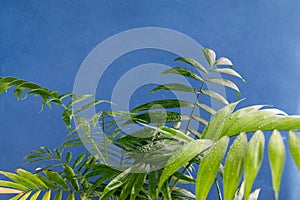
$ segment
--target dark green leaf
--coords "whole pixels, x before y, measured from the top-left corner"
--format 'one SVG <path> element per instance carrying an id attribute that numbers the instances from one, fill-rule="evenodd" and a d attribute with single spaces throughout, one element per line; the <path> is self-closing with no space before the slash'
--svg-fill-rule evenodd
<path id="1" fill-rule="evenodd" d="M 183 76 L 191 78 L 201 82 L 204 82 L 204 80 L 197 74 L 185 68 L 178 67 L 174 68 L 168 69 L 163 72 L 163 74 L 179 74 Z"/>
<path id="2" fill-rule="evenodd" d="M 150 91 L 150 93 L 153 93 L 160 90 L 170 90 L 186 92 L 199 93 L 197 92 L 200 92 L 195 89 L 189 86 L 183 85 L 184 84 L 173 83 L 169 83 L 171 84 L 166 84 L 160 85 Z"/>
<path id="3" fill-rule="evenodd" d="M 198 69 L 206 73 L 208 73 L 208 72 L 205 67 L 203 67 L 200 63 L 195 60 L 191 58 L 190 58 L 178 57 L 180 58 L 176 58 L 175 61 L 181 61 L 186 63 L 197 68 Z"/>

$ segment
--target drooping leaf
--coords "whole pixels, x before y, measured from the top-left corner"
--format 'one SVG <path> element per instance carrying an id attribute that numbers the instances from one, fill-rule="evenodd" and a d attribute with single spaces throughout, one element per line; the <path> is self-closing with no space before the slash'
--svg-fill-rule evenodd
<path id="1" fill-rule="evenodd" d="M 211 67 L 215 65 L 214 64 L 216 60 L 216 55 L 215 53 L 212 49 L 204 48 L 202 50 L 206 59 L 208 63 Z"/>
<path id="2" fill-rule="evenodd" d="M 218 170 L 222 161 L 228 145 L 229 139 L 229 138 L 225 136 L 218 141 L 205 156 L 201 162 L 200 165 L 197 176 L 196 183 L 196 199 L 199 200 L 206 200 L 208 194 L 213 183 L 216 178 Z"/>
<path id="3" fill-rule="evenodd" d="M 299 171 L 300 171 L 300 140 L 298 136 L 296 135 L 294 131 L 289 131 L 289 135 L 288 139 L 289 143 L 289 149 L 293 159 Z"/>
<path id="4" fill-rule="evenodd" d="M 245 200 L 248 200 L 252 187 L 254 181 L 261 166 L 263 159 L 264 149 L 265 139 L 262 131 L 257 131 L 253 136 L 249 142 L 248 147 L 246 153 L 245 166 L 244 179 L 245 183 L 244 196 Z"/>
<path id="5" fill-rule="evenodd" d="M 201 82 L 204 82 L 203 78 L 197 74 L 185 68 L 179 67 L 175 67 L 177 68 L 173 68 L 165 70 L 162 74 L 179 74 L 183 76 L 191 78 Z"/>
<path id="6" fill-rule="evenodd" d="M 179 57 L 174 60 L 176 61 L 181 61 L 186 63 L 197 68 L 198 69 L 204 72 L 204 73 L 208 73 L 208 72 L 205 67 L 200 64 L 200 63 L 195 60 L 191 58 L 189 58 Z"/>
<path id="7" fill-rule="evenodd" d="M 243 81 L 245 82 L 245 81 L 241 75 L 232 69 L 228 68 L 215 68 L 211 71 L 219 73 L 226 74 L 238 77 L 239 78 Z"/>
<path id="8" fill-rule="evenodd" d="M 198 140 L 194 140 L 185 144 L 180 148 L 174 152 L 168 161 L 162 173 L 159 183 L 158 191 L 161 189 L 165 181 L 173 174 L 187 163 L 193 158 L 197 155 L 206 150 L 210 148 L 212 144 L 212 140 L 204 140 L 200 139 Z"/>
<path id="9" fill-rule="evenodd" d="M 0 171 L 0 175 L 1 174 L 5 176 L 15 182 L 27 187 L 35 190 L 39 190 L 39 187 L 36 185 L 31 181 L 23 177 L 13 173 L 8 172 Z"/>
<path id="10" fill-rule="evenodd" d="M 270 138 L 268 146 L 269 163 L 270 165 L 272 177 L 272 184 L 275 195 L 275 198 L 278 199 L 279 197 L 279 193 L 281 178 L 284 166 L 284 164 L 286 156 L 285 147 L 281 136 L 279 132 L 280 131 L 274 130 Z"/>
<path id="11" fill-rule="evenodd" d="M 225 161 L 223 180 L 224 180 L 224 200 L 229 200 L 233 199 L 234 195 L 239 183 L 241 178 L 244 165 L 244 159 L 247 147 L 247 138 L 245 134 L 241 133 L 235 140 L 233 144 L 231 146 Z"/>
<path id="12" fill-rule="evenodd" d="M 223 57 L 222 57 L 218 59 L 217 60 L 214 64 L 216 66 L 220 65 L 224 65 L 233 66 L 232 62 L 227 58 Z"/>
<path id="13" fill-rule="evenodd" d="M 222 103 L 226 105 L 229 105 L 229 103 L 223 96 L 218 93 L 211 90 L 201 90 L 202 93 Z"/>
<path id="14" fill-rule="evenodd" d="M 11 181 L 0 180 L 0 187 L 8 187 L 10 188 L 19 190 L 27 192 L 28 190 L 29 192 L 29 188 L 28 188 L 24 185 L 19 183 L 9 182 Z"/>
<path id="15" fill-rule="evenodd" d="M 240 92 L 239 89 L 232 81 L 221 78 L 207 78 L 206 80 L 209 82 L 218 84 L 222 86 L 225 86 L 231 88 L 236 91 L 239 92 Z"/>
<path id="16" fill-rule="evenodd" d="M 39 187 L 45 190 L 49 189 L 48 188 L 46 184 L 41 180 L 37 177 L 31 173 L 23 169 L 18 169 L 16 170 L 18 174 L 26 179 L 30 180 L 32 182 Z"/>

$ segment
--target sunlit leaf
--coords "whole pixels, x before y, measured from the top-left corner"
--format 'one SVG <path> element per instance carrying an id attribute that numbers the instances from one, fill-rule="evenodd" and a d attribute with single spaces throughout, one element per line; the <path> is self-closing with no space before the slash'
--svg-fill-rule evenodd
<path id="1" fill-rule="evenodd" d="M 200 63 L 195 60 L 191 58 L 190 58 L 178 57 L 180 58 L 176 58 L 175 61 L 181 61 L 186 63 L 197 68 L 198 69 L 206 73 L 208 73 L 208 72 L 205 67 L 200 64 Z"/>
<path id="2" fill-rule="evenodd" d="M 197 74 L 185 68 L 179 67 L 175 67 L 177 68 L 173 68 L 165 70 L 162 74 L 179 74 L 183 76 L 191 78 L 201 82 L 204 82 L 204 80 Z"/>
<path id="3" fill-rule="evenodd" d="M 227 58 L 223 57 L 222 57 L 218 59 L 217 60 L 214 64 L 215 66 L 220 65 L 225 65 L 232 66 L 233 65 L 231 61 Z"/>
<path id="4" fill-rule="evenodd" d="M 206 200 L 208 194 L 213 183 L 216 178 L 218 170 L 222 161 L 228 145 L 229 139 L 229 138 L 225 136 L 217 142 L 205 156 L 201 162 L 200 165 L 197 176 L 196 183 L 196 199 L 199 200 Z"/>
<path id="5" fill-rule="evenodd" d="M 215 65 L 214 64 L 216 60 L 216 55 L 215 53 L 212 49 L 204 48 L 202 50 L 206 59 L 208 63 L 211 67 Z"/>
<path id="6" fill-rule="evenodd" d="M 279 132 L 280 131 L 274 130 L 270 138 L 268 146 L 269 163 L 270 165 L 272 177 L 272 184 L 275 195 L 275 198 L 278 199 L 279 197 L 279 193 L 281 178 L 284 166 L 286 155 L 285 147 L 281 136 Z"/>
<path id="7" fill-rule="evenodd" d="M 244 159 L 247 147 L 247 138 L 245 134 L 241 133 L 235 140 L 233 144 L 231 146 L 225 161 L 223 180 L 224 180 L 224 199 L 227 200 L 232 200 L 241 178 L 244 164 Z"/>
<path id="8" fill-rule="evenodd" d="M 39 195 L 40 195 L 41 191 L 38 191 L 32 195 L 30 199 L 30 200 L 34 200 L 38 199 Z"/>
<path id="9" fill-rule="evenodd" d="M 216 92 L 209 90 L 201 90 L 202 93 L 206 95 L 211 97 L 211 98 L 215 99 L 220 102 L 226 104 L 224 105 L 229 105 L 229 103 L 223 96 Z"/>
<path id="10" fill-rule="evenodd" d="M 232 69 L 228 68 L 214 68 L 212 71 L 214 72 L 226 74 L 238 77 L 239 78 L 243 81 L 245 82 L 245 81 L 241 75 Z"/>
<path id="11" fill-rule="evenodd" d="M 57 172 L 53 171 L 51 171 L 46 169 L 42 171 L 53 181 L 63 188 L 63 189 L 68 190 L 69 188 L 67 184 L 61 176 L 61 174 L 60 176 Z"/>
<path id="12" fill-rule="evenodd" d="M 289 149 L 293 159 L 299 171 L 300 171 L 300 140 L 298 136 L 293 132 L 295 131 L 289 131 L 289 139 L 288 137 L 289 145 Z"/>
<path id="13" fill-rule="evenodd" d="M 23 169 L 18 169 L 16 170 L 18 174 L 34 183 L 34 184 L 43 189 L 46 190 L 48 189 L 47 185 L 41 180 L 37 177 L 31 173 Z"/>
<path id="14" fill-rule="evenodd" d="M 29 187 L 28 189 L 25 185 L 21 184 L 8 181 L 2 180 L 0 180 L 0 187 L 8 187 L 10 188 L 19 190 L 24 191 L 29 191 Z"/>
<path id="15" fill-rule="evenodd" d="M 245 167 L 244 178 L 245 184 L 244 197 L 246 200 L 248 199 L 251 192 L 252 186 L 254 181 L 261 166 L 263 159 L 264 149 L 265 139 L 262 131 L 257 131 L 253 136 L 250 141 L 249 140 L 248 147 L 246 152 Z"/>
<path id="16" fill-rule="evenodd" d="M 239 92 L 239 88 L 235 85 L 237 84 L 235 84 L 229 80 L 224 79 L 220 78 L 207 78 L 206 80 L 209 82 L 215 83 L 217 84 L 231 88 L 236 91 Z"/>
<path id="17" fill-rule="evenodd" d="M 20 190 L 12 189 L 8 188 L 0 187 L 0 194 L 15 194 L 24 193 L 24 191 Z"/>
<path id="18" fill-rule="evenodd" d="M 198 139 L 200 140 L 195 140 L 185 144 L 180 148 L 174 152 L 168 161 L 162 173 L 159 183 L 158 191 L 160 190 L 166 180 L 173 174 L 182 167 L 184 167 L 187 162 L 188 162 L 197 155 L 206 150 L 212 145 L 212 141 L 210 140 L 204 140 Z"/>
<path id="19" fill-rule="evenodd" d="M 204 130 L 202 136 L 203 139 L 211 139 L 215 140 L 219 138 L 221 135 L 224 124 L 226 120 L 230 115 L 233 111 L 238 103 L 239 102 L 236 102 L 224 107 L 225 108 L 220 109 L 212 118 L 209 123 Z"/>

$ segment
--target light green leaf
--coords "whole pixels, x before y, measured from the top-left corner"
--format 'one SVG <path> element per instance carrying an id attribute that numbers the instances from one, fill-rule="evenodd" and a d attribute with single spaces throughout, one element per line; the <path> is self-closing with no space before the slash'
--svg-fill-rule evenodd
<path id="1" fill-rule="evenodd" d="M 208 194 L 213 183 L 216 178 L 218 170 L 225 154 L 228 145 L 229 139 L 226 135 L 218 141 L 205 156 L 201 162 L 200 165 L 197 176 L 196 183 L 196 199 L 199 200 L 206 200 Z"/>
<path id="2" fill-rule="evenodd" d="M 289 131 L 289 139 L 288 137 L 289 145 L 289 149 L 293 159 L 299 171 L 300 171 L 300 140 L 298 136 L 293 132 L 295 131 Z"/>
<path id="3" fill-rule="evenodd" d="M 31 195 L 32 191 L 26 193 L 18 200 L 27 200 L 27 198 Z"/>
<path id="4" fill-rule="evenodd" d="M 39 187 L 29 180 L 16 174 L 15 174 L 8 172 L 0 171 L 0 175 L 1 174 L 5 176 L 15 182 L 27 187 L 35 190 L 39 190 Z"/>
<path id="5" fill-rule="evenodd" d="M 245 82 L 245 81 L 241 75 L 232 69 L 228 68 L 216 68 L 212 70 L 214 72 L 226 74 L 238 77 L 239 78 L 243 81 Z"/>
<path id="6" fill-rule="evenodd" d="M 198 69 L 206 73 L 208 73 L 208 72 L 205 67 L 200 64 L 200 63 L 195 60 L 191 58 L 190 58 L 178 57 L 180 58 L 176 58 L 175 61 L 181 61 L 186 63 L 197 68 Z"/>
<path id="7" fill-rule="evenodd" d="M 217 140 L 221 135 L 224 124 L 226 120 L 230 115 L 233 111 L 238 103 L 239 102 L 235 102 L 221 109 L 213 116 L 208 125 L 204 130 L 202 136 L 203 139 L 208 139 Z"/>
<path id="8" fill-rule="evenodd" d="M 32 195 L 30 199 L 31 200 L 37 200 L 37 199 L 39 196 L 41 192 L 42 191 L 38 191 Z"/>
<path id="9" fill-rule="evenodd" d="M 223 177 L 224 183 L 224 200 L 232 200 L 235 194 L 235 192 L 237 188 L 241 178 L 244 165 L 244 159 L 247 147 L 247 138 L 245 134 L 241 133 L 235 140 L 233 144 L 231 146 L 227 156 L 224 168 L 224 173 Z"/>
<path id="10" fill-rule="evenodd" d="M 173 153 L 167 163 L 164 169 L 160 178 L 158 190 L 159 192 L 162 187 L 165 181 L 173 174 L 187 163 L 193 158 L 202 152 L 210 148 L 212 144 L 213 144 L 211 140 L 206 140 L 198 139 L 200 140 L 195 140 L 187 143 Z"/>
<path id="11" fill-rule="evenodd" d="M 263 160 L 264 148 L 265 140 L 264 135 L 262 131 L 257 131 L 253 136 L 249 142 L 246 154 L 245 165 L 244 179 L 245 183 L 244 196 L 245 200 L 248 200 L 249 196 L 251 192 L 252 186 L 261 166 Z"/>
<path id="12" fill-rule="evenodd" d="M 275 198 L 278 199 L 279 198 L 279 194 L 281 178 L 284 166 L 286 155 L 285 147 L 281 136 L 279 132 L 280 131 L 274 130 L 270 138 L 268 146 L 269 163 L 270 165 L 272 177 L 272 181 L 273 189 L 275 194 Z"/>
<path id="13" fill-rule="evenodd" d="M 59 188 L 52 182 L 51 181 L 51 180 L 39 174 L 33 174 L 36 176 L 41 180 L 47 185 L 47 187 L 51 188 L 50 189 L 56 190 Z"/>
<path id="14" fill-rule="evenodd" d="M 223 57 L 221 57 L 218 59 L 217 60 L 214 64 L 214 66 L 220 65 L 224 65 L 233 66 L 232 62 L 227 58 Z"/>
<path id="15" fill-rule="evenodd" d="M 197 74 L 185 68 L 179 67 L 175 67 L 177 68 L 173 68 L 165 70 L 162 74 L 177 74 L 187 77 L 194 79 L 201 82 L 204 82 L 204 80 Z"/>
<path id="16" fill-rule="evenodd" d="M 19 200 L 23 194 L 24 193 L 21 193 L 9 199 L 10 200 Z"/>
<path id="17" fill-rule="evenodd" d="M 197 102 L 197 106 L 198 106 L 204 110 L 212 115 L 214 115 L 216 112 L 214 109 L 204 104 L 198 103 Z"/>
<path id="18" fill-rule="evenodd" d="M 214 66 L 215 61 L 216 59 L 216 55 L 215 53 L 212 49 L 204 48 L 202 50 L 206 59 L 208 63 L 211 67 Z"/>
<path id="19" fill-rule="evenodd" d="M 69 195 L 68 196 L 67 200 L 75 200 L 75 196 L 74 191 L 70 191 Z"/>
<path id="20" fill-rule="evenodd" d="M 45 190 L 49 189 L 48 188 L 46 184 L 37 177 L 31 173 L 23 169 L 17 169 L 17 171 L 16 169 L 17 173 L 26 179 L 30 180 L 32 182 L 39 187 Z"/>
<path id="21" fill-rule="evenodd" d="M 29 191 L 29 187 L 28 189 L 25 185 L 19 183 L 9 182 L 11 181 L 0 180 L 0 187 L 8 187 L 14 189 L 21 190 L 26 192 Z"/>
<path id="22" fill-rule="evenodd" d="M 42 199 L 43 200 L 51 200 L 51 190 L 48 190 L 44 195 Z"/>
<path id="23" fill-rule="evenodd" d="M 209 90 L 201 90 L 202 93 L 206 95 L 211 97 L 211 98 L 215 99 L 220 102 L 226 104 L 224 105 L 229 105 L 229 103 L 223 96 L 216 92 Z"/>
<path id="24" fill-rule="evenodd" d="M 42 171 L 53 181 L 62 187 L 63 189 L 68 190 L 69 190 L 69 188 L 67 184 L 63 178 L 58 173 L 54 171 L 50 171 L 46 169 Z"/>
<path id="25" fill-rule="evenodd" d="M 196 89 L 192 88 L 192 87 L 177 83 L 169 83 L 171 84 L 166 84 L 160 85 L 150 91 L 150 93 L 153 93 L 160 90 L 171 90 L 184 92 L 199 93 Z"/>
<path id="26" fill-rule="evenodd" d="M 206 81 L 218 84 L 224 86 L 231 88 L 236 91 L 239 92 L 239 88 L 235 85 L 237 84 L 235 84 L 229 80 L 224 79 L 220 78 L 207 78 Z"/>

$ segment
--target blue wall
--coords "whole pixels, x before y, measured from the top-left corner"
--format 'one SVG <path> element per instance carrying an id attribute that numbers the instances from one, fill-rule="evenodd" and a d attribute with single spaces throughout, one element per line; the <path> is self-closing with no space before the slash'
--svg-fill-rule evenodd
<path id="1" fill-rule="evenodd" d="M 292 0 L 288 2 L 276 0 L 250 1 L 196 1 L 170 0 L 160 1 L 117 1 L 113 0 L 107 1 L 22 1 L 0 0 L 0 76 L 16 76 L 62 92 L 71 92 L 77 71 L 84 59 L 95 46 L 112 35 L 129 29 L 148 26 L 169 28 L 184 33 L 199 42 L 202 46 L 215 49 L 217 54 L 229 57 L 233 61 L 236 70 L 243 75 L 248 83 L 241 86 L 242 96 L 247 99 L 241 105 L 263 104 L 274 105 L 290 114 L 300 114 L 300 92 L 298 88 L 300 71 L 300 1 Z M 40 100 L 34 98 L 18 103 L 10 91 L 8 95 L 0 95 L 0 170 L 13 170 L 21 165 L 21 159 L 29 153 L 31 149 L 36 149 L 40 146 L 54 147 L 60 145 L 66 133 L 64 125 L 60 119 L 60 109 L 56 108 L 39 113 L 40 105 Z M 296 199 L 300 197 L 293 194 L 300 189 L 299 182 L 300 178 L 299 174 L 284 173 L 281 195 L 282 199 Z M 264 169 L 257 181 L 257 185 L 263 185 L 261 199 L 273 197 L 270 178 L 270 174 L 267 169 L 267 162 L 265 162 Z M 165 54 L 160 55 L 157 51 L 153 57 L 144 56 L 136 58 L 141 65 L 144 61 L 162 62 L 172 65 L 173 55 Z M 288 161 L 285 168 L 292 173 L 297 172 L 292 163 Z M 123 66 L 129 67 L 135 62 L 124 59 Z"/>

